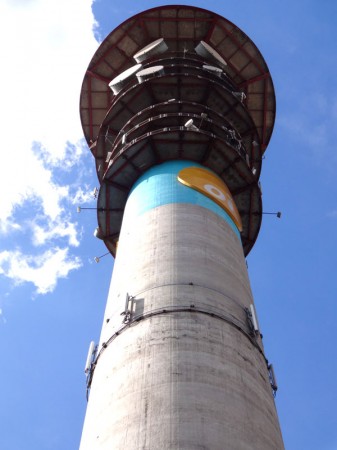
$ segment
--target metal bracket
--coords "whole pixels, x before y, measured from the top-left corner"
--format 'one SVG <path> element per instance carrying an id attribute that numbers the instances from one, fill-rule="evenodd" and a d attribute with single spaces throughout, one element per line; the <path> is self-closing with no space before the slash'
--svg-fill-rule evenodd
<path id="1" fill-rule="evenodd" d="M 274 369 L 272 364 L 270 364 L 266 367 L 268 367 L 269 379 L 273 393 L 274 398 L 276 396 L 276 392 L 278 389 L 278 387 L 275 374 Z"/>
<path id="2" fill-rule="evenodd" d="M 122 323 L 128 323 L 131 321 L 134 307 L 134 303 L 135 297 L 132 296 L 127 293 L 126 294 L 125 308 L 124 311 L 120 314 L 124 316 Z"/>

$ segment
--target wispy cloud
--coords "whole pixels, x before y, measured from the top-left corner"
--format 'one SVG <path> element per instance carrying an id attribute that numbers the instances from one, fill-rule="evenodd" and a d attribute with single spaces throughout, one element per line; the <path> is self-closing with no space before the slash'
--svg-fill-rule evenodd
<path id="1" fill-rule="evenodd" d="M 5 324 L 7 323 L 7 321 L 3 314 L 3 311 L 0 307 L 0 317 L 1 321 Z"/>
<path id="2" fill-rule="evenodd" d="M 44 252 L 38 255 L 27 255 L 22 253 L 18 250 L 10 251 L 4 251 L 0 253 L 0 273 L 13 281 L 17 285 L 27 282 L 33 283 L 36 288 L 36 294 L 45 294 L 53 291 L 59 278 L 66 278 L 70 271 L 77 269 L 81 267 L 81 263 L 79 258 L 69 256 L 67 248 L 62 248 L 55 247 Z"/>
<path id="3" fill-rule="evenodd" d="M 332 210 L 327 213 L 326 216 L 329 218 L 337 219 L 337 209 L 333 210 Z"/>
<path id="4" fill-rule="evenodd" d="M 87 185 L 84 186 L 85 190 L 80 187 L 79 187 L 76 192 L 72 199 L 72 204 L 74 205 L 78 205 L 90 202 L 94 199 L 93 191 L 90 191 L 90 187 Z"/>
<path id="5" fill-rule="evenodd" d="M 290 100 L 291 105 L 286 114 L 282 113 L 278 114 L 278 125 L 286 131 L 286 135 L 298 145 L 304 148 L 308 156 L 313 157 L 316 163 L 336 168 L 337 164 L 337 156 L 334 150 L 337 137 L 337 129 L 335 124 L 337 115 L 337 92 L 333 93 L 322 86 L 321 88 L 316 86 L 316 90 L 310 89 L 310 96 L 304 87 L 299 87 Z M 299 147 L 296 151 L 300 151 Z"/>
<path id="6" fill-rule="evenodd" d="M 68 245 L 70 246 L 79 247 L 78 232 L 76 227 L 76 223 L 70 221 L 58 220 L 54 221 L 50 221 L 46 224 L 42 225 L 36 224 L 38 223 L 33 223 L 32 227 L 33 235 L 33 242 L 35 246 L 40 246 L 45 244 L 50 241 L 62 238 L 68 240 Z"/>
<path id="7" fill-rule="evenodd" d="M 40 0 L 22 1 L 4 1 L 0 5 L 0 18 L 1 60 L 5 63 L 0 73 L 0 82 L 2 87 L 0 117 L 2 133 L 0 160 L 0 235 L 32 230 L 30 239 L 18 249 L 10 246 L 12 241 L 8 239 L 7 249 L 0 254 L 0 273 L 17 283 L 32 282 L 40 293 L 50 292 L 56 285 L 57 279 L 80 267 L 80 261 L 69 254 L 69 246 L 78 246 L 81 231 L 69 213 L 69 207 L 73 202 L 73 198 L 84 199 L 86 195 L 78 184 L 79 178 L 78 173 L 85 148 L 83 142 L 78 110 L 79 94 L 84 73 L 92 55 L 97 47 L 97 42 L 94 37 L 95 22 L 91 8 L 93 0 L 60 0 L 56 2 L 47 2 Z M 41 247 L 39 255 L 31 256 L 31 245 Z M 48 245 L 49 251 L 42 248 Z"/>

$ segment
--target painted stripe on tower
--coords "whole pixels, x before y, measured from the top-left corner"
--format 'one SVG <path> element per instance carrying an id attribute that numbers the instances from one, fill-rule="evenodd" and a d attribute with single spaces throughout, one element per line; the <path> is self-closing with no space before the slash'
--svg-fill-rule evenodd
<path id="1" fill-rule="evenodd" d="M 128 198 L 125 210 L 125 215 L 129 218 L 133 216 L 136 217 L 156 207 L 168 204 L 177 203 L 188 203 L 200 206 L 212 211 L 226 221 L 240 239 L 240 232 L 241 221 L 239 215 L 235 216 L 236 207 L 233 199 L 228 195 L 224 182 L 222 187 L 219 183 L 214 187 L 214 177 L 221 181 L 213 172 L 194 162 L 181 160 L 166 162 L 151 168 L 137 180 L 132 189 Z M 202 169 L 210 174 L 210 180 L 213 180 L 209 185 L 209 189 L 202 193 L 193 186 L 188 186 L 178 181 L 178 175 L 182 170 L 191 169 Z M 221 195 L 226 195 L 227 206 L 224 210 L 224 204 L 220 205 Z M 235 207 L 234 213 L 230 210 L 231 200 Z M 214 191 L 217 188 L 219 192 Z"/>

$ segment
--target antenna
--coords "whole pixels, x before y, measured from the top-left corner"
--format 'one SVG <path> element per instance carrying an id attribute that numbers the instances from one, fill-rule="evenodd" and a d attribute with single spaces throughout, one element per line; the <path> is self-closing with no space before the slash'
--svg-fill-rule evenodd
<path id="1" fill-rule="evenodd" d="M 253 304 L 250 304 L 250 310 L 252 322 L 254 330 L 257 333 L 259 330 L 259 328 L 255 312 L 255 309 Z"/>
<path id="2" fill-rule="evenodd" d="M 95 354 L 96 350 L 95 343 L 94 341 L 91 341 L 89 347 L 84 371 L 86 375 L 87 374 L 91 371 L 90 370 Z"/>
<path id="3" fill-rule="evenodd" d="M 208 118 L 206 117 L 208 117 L 206 113 L 201 113 L 201 118 L 200 122 L 199 127 L 200 128 L 204 120 Z"/>
<path id="4" fill-rule="evenodd" d="M 273 391 L 274 397 L 276 394 L 277 389 L 278 391 L 278 387 L 277 383 L 274 369 L 272 364 L 269 364 L 268 366 L 269 376 L 269 380 Z"/>
<path id="5" fill-rule="evenodd" d="M 148 59 L 161 54 L 168 50 L 168 47 L 163 38 L 162 37 L 152 42 L 137 52 L 133 57 L 135 59 L 137 63 L 141 63 L 147 60 Z"/>
<path id="6" fill-rule="evenodd" d="M 241 104 L 246 98 L 246 94 L 243 92 L 237 92 L 233 91 L 232 94 L 241 101 Z"/>
<path id="7" fill-rule="evenodd" d="M 198 45 L 195 48 L 195 52 L 200 56 L 204 58 L 209 59 L 222 67 L 228 66 L 227 65 L 227 63 L 219 53 L 212 47 L 207 43 L 204 41 L 200 41 Z"/>
<path id="8" fill-rule="evenodd" d="M 194 123 L 193 119 L 189 119 L 184 125 L 184 127 L 188 129 L 188 130 L 192 130 L 196 131 L 200 130 L 194 125 Z"/>
<path id="9" fill-rule="evenodd" d="M 130 294 L 126 293 L 125 307 L 123 312 L 120 314 L 124 316 L 123 323 L 127 323 L 131 320 L 131 316 L 133 312 L 134 301 L 134 297 L 129 295 Z"/>
<path id="10" fill-rule="evenodd" d="M 142 64 L 137 64 L 131 67 L 130 67 L 123 72 L 116 76 L 109 84 L 110 89 L 112 90 L 115 95 L 116 95 L 123 89 L 142 67 Z"/>

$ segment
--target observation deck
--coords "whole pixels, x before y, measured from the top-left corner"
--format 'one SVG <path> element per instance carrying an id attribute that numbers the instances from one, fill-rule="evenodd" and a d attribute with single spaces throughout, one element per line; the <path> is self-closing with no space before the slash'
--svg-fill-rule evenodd
<path id="1" fill-rule="evenodd" d="M 241 217 L 243 228 L 241 236 L 244 253 L 248 254 L 257 239 L 262 219 L 262 203 L 259 179 L 263 156 L 271 136 L 275 118 L 275 95 L 272 81 L 267 65 L 254 43 L 234 24 L 213 12 L 190 6 L 169 5 L 151 9 L 131 17 L 110 33 L 97 50 L 87 69 L 81 90 L 80 109 L 82 125 L 87 142 L 95 158 L 100 187 L 97 206 L 99 233 L 111 253 L 115 255 L 125 204 L 131 188 L 137 179 L 152 166 L 171 160 L 187 160 L 194 161 L 214 171 L 227 185 L 234 199 Z"/>

